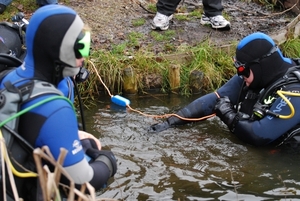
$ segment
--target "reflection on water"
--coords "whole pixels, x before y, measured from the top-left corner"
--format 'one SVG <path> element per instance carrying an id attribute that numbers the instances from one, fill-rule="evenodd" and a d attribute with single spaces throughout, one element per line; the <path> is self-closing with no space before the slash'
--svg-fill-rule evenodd
<path id="1" fill-rule="evenodd" d="M 118 171 L 108 187 L 98 197 L 128 200 L 239 200 L 300 200 L 300 176 L 299 172 L 300 162 L 299 158 L 300 148 L 256 148 L 242 143 L 232 135 L 216 117 L 203 122 L 169 129 L 158 134 L 146 133 L 150 125 L 159 121 L 114 105 L 108 99 L 86 113 L 87 126 L 88 130 L 101 140 L 104 149 L 111 149 L 115 154 L 118 160 Z M 130 97 L 131 107 L 149 114 L 159 115 L 165 113 L 172 113 L 176 109 L 184 106 L 196 97 L 187 98 L 175 96 L 163 96 L 154 98 L 150 96 L 144 97 Z"/>

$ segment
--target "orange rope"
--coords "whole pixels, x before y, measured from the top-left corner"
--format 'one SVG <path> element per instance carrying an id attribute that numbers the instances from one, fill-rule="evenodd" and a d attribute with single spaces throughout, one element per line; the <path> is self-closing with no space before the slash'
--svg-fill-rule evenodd
<path id="1" fill-rule="evenodd" d="M 96 74 L 100 81 L 103 85 L 109 94 L 111 98 L 113 96 L 110 92 L 108 88 L 104 83 L 95 66 L 93 62 L 89 60 L 87 61 L 90 63 L 91 63 L 94 70 Z"/>
<path id="2" fill-rule="evenodd" d="M 182 117 L 174 113 L 170 114 L 158 115 L 153 115 L 144 113 L 138 110 L 133 109 L 130 105 L 126 105 L 126 107 L 132 111 L 133 111 L 140 114 L 144 116 L 151 117 L 156 119 L 161 118 L 167 118 L 173 116 L 174 116 L 180 119 L 187 121 L 199 121 L 207 119 L 215 116 L 216 114 L 214 113 L 210 115 L 205 116 L 200 118 L 188 118 Z M 110 92 L 108 88 L 103 81 L 96 68 L 92 61 L 88 60 L 89 64 L 90 62 L 96 74 L 100 81 L 103 85 L 107 91 L 111 98 L 113 96 Z M 218 98 L 220 98 L 219 94 L 216 91 L 215 93 Z"/>

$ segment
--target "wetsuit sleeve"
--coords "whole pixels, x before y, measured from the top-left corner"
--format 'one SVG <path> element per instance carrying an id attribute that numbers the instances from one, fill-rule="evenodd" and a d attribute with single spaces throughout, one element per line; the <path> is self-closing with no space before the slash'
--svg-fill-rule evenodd
<path id="1" fill-rule="evenodd" d="M 218 98 L 216 94 L 214 93 L 210 93 L 208 94 L 203 96 L 195 100 L 188 105 L 184 108 L 182 110 L 183 115 L 184 113 L 184 117 L 194 118 L 201 117 L 213 114 L 214 112 L 214 108 L 216 104 Z M 235 104 L 237 102 L 238 98 L 239 92 L 243 84 L 243 80 L 238 76 L 234 76 L 227 82 L 221 87 L 217 90 L 217 94 L 221 97 L 228 96 L 231 102 L 231 103 Z"/>
<path id="2" fill-rule="evenodd" d="M 234 134 L 242 140 L 247 143 L 258 146 L 261 146 L 269 144 L 280 137 L 299 123 L 300 115 L 300 96 L 286 96 L 293 106 L 295 110 L 295 115 L 292 117 L 287 119 L 279 118 L 274 116 L 268 115 L 261 119 L 256 121 L 244 120 L 238 122 L 235 129 Z M 270 111 L 281 115 L 286 116 L 290 114 L 291 110 L 287 103 L 283 99 L 279 97 L 272 105 Z M 296 91 L 297 94 L 300 95 L 299 92 L 300 87 L 292 87 L 289 91 Z"/>
<path id="3" fill-rule="evenodd" d="M 218 97 L 214 92 L 213 92 L 200 97 L 193 101 L 189 104 L 180 110 L 176 113 L 180 116 L 187 118 L 199 118 L 210 115 L 214 113 L 214 108 L 216 104 Z M 217 90 L 217 94 L 221 97 L 228 96 L 231 102 L 235 104 L 237 102 L 240 90 L 243 84 L 243 81 L 239 76 L 235 75 L 221 87 Z M 184 121 L 176 117 L 173 116 L 168 119 L 169 124 L 172 125 L 176 125 L 188 123 L 190 121 Z"/>
<path id="4" fill-rule="evenodd" d="M 223 97 L 227 95 L 232 103 L 236 103 L 237 102 L 241 87 L 243 86 L 243 80 L 239 76 L 235 75 L 227 82 L 220 88 L 218 89 L 216 93 L 213 92 L 200 97 L 196 99 L 186 106 L 179 110 L 176 114 L 181 117 L 186 118 L 197 118 L 197 119 L 205 117 L 209 117 L 215 113 L 215 106 L 217 102 L 218 96 Z M 153 132 L 157 133 L 167 129 L 170 127 L 177 125 L 181 125 L 192 122 L 191 120 L 187 120 L 180 118 L 176 116 L 170 116 L 166 121 L 159 123 L 151 125 L 147 132 Z"/>
<path id="5" fill-rule="evenodd" d="M 239 96 L 240 91 L 243 86 L 243 79 L 240 77 L 236 75 L 235 74 L 232 78 L 221 87 L 217 90 L 217 94 L 218 93 L 220 97 L 224 97 L 227 96 L 230 100 L 232 104 L 237 104 L 237 103 Z"/>
<path id="6" fill-rule="evenodd" d="M 92 170 L 96 173 L 95 175 L 90 182 L 91 185 L 97 190 L 101 189 L 102 188 L 106 187 L 108 181 L 110 177 L 110 173 L 109 169 L 105 163 L 100 161 L 95 161 L 90 164 L 90 166 L 94 169 Z"/>
<path id="7" fill-rule="evenodd" d="M 82 184 L 85 182 L 89 182 L 95 189 L 96 190 L 100 190 L 101 188 L 105 188 L 110 177 L 110 172 L 109 168 L 104 162 L 100 161 L 94 161 L 89 164 L 86 159 L 83 159 L 83 160 L 75 164 L 68 167 L 65 167 L 65 169 L 68 173 L 73 179 L 76 184 Z"/>

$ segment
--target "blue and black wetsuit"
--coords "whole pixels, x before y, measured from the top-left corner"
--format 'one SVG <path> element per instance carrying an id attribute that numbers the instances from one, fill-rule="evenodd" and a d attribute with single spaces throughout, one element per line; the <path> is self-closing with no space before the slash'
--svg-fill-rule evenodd
<path id="1" fill-rule="evenodd" d="M 67 77 L 61 81 L 58 85 L 57 87 L 64 95 L 66 97 L 73 103 L 74 101 L 74 84 L 71 78 L 69 77 Z"/>
<path id="2" fill-rule="evenodd" d="M 18 130 L 20 135 L 28 141 L 33 148 L 47 146 L 56 160 L 60 154 L 60 149 L 63 148 L 68 151 L 63 164 L 65 170 L 76 184 L 82 184 L 88 182 L 97 190 L 106 186 L 108 179 L 116 173 L 116 160 L 112 152 L 99 150 L 94 145 L 85 142 L 83 147 L 78 135 L 78 124 L 76 114 L 72 105 L 68 101 L 61 99 L 54 99 L 35 108 L 20 116 Z M 78 36 L 82 33 L 84 25 L 82 21 L 75 11 L 65 6 L 57 5 L 48 5 L 37 10 L 32 17 L 26 31 L 26 41 L 27 53 L 23 64 L 19 67 L 5 76 L 0 84 L 0 88 L 4 87 L 3 83 L 9 81 L 17 86 L 25 83 L 29 80 L 39 80 L 57 86 L 64 83 L 65 77 L 74 77 L 79 71 L 79 66 L 75 63 L 79 53 L 75 54 L 78 41 Z M 57 94 L 44 94 L 21 104 L 21 109 L 27 108 L 32 105 L 49 97 L 57 96 Z M 37 199 L 36 197 L 28 197 L 29 193 L 26 187 L 30 185 L 23 181 L 24 185 L 18 190 L 23 199 L 33 201 Z M 93 159 L 89 161 L 84 157 L 85 153 Z M 36 191 L 35 188 L 30 190 Z"/>

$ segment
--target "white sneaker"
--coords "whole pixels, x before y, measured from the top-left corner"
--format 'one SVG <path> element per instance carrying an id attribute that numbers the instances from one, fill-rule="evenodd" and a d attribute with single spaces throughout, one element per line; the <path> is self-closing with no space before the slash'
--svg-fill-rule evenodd
<path id="1" fill-rule="evenodd" d="M 211 28 L 220 29 L 230 29 L 230 22 L 225 19 L 222 15 L 218 15 L 213 17 L 208 17 L 204 14 L 203 13 L 200 23 L 203 25 L 210 25 L 213 27 Z"/>
<path id="2" fill-rule="evenodd" d="M 167 30 L 169 27 L 169 22 L 173 17 L 173 15 L 167 16 L 162 14 L 158 12 L 157 11 L 156 15 L 153 20 L 151 26 L 152 29 L 154 29 Z"/>

